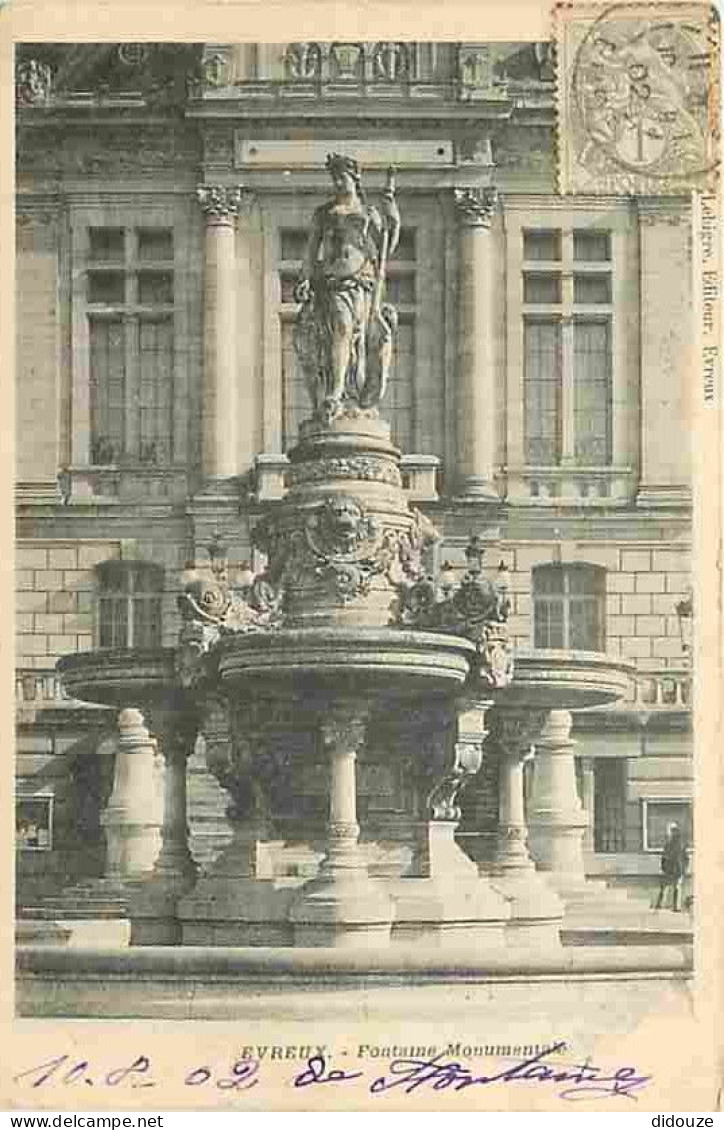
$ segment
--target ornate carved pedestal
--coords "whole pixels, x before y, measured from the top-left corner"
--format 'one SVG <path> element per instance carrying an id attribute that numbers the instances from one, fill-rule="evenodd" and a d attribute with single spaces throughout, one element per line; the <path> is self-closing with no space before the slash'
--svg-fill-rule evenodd
<path id="1" fill-rule="evenodd" d="M 486 712 L 492 703 L 488 701 L 462 701 L 455 708 L 453 732 L 442 739 L 440 763 L 431 768 L 435 779 L 426 801 L 427 819 L 421 826 L 418 847 L 407 875 L 390 886 L 396 902 L 393 941 L 402 943 L 423 942 L 427 944 L 455 946 L 477 944 L 486 948 L 494 948 L 503 944 L 505 927 L 510 914 L 509 904 L 454 840 L 460 817 L 458 799 L 462 791 L 478 772 L 482 762 Z"/>
<path id="2" fill-rule="evenodd" d="M 231 839 L 193 889 L 179 904 L 179 916 L 183 922 L 183 942 L 190 945 L 291 945 L 294 938 L 287 917 L 296 888 L 280 885 L 275 878 L 275 854 L 280 845 L 273 840 L 269 808 L 258 754 L 269 736 L 258 724 L 251 710 L 244 707 L 230 708 L 222 699 L 211 696 L 206 702 L 202 730 L 205 741 L 207 766 L 228 794 L 230 801 L 226 811 L 231 830 Z"/>
<path id="3" fill-rule="evenodd" d="M 388 943 L 393 911 L 392 902 L 382 884 L 369 879 L 366 861 L 358 845 L 360 830 L 357 820 L 355 764 L 358 752 L 364 742 L 368 712 L 364 706 L 354 703 L 346 705 L 337 702 L 320 724 L 320 734 L 329 755 L 329 817 L 327 827 L 327 850 L 316 879 L 305 885 L 291 907 L 290 918 L 294 928 L 294 941 L 296 945 L 377 946 Z"/>
<path id="4" fill-rule="evenodd" d="M 511 918 L 507 928 L 507 937 L 513 944 L 559 946 L 560 941 L 559 931 L 563 915 L 563 903 L 536 870 L 528 850 L 523 787 L 523 769 L 525 761 L 532 755 L 532 743 L 538 735 L 544 715 L 533 710 L 515 712 L 497 708 L 493 725 L 496 746 L 500 760 L 499 789 L 499 823 L 492 860 L 481 865 L 481 871 L 489 876 L 495 887 L 511 901 Z"/>

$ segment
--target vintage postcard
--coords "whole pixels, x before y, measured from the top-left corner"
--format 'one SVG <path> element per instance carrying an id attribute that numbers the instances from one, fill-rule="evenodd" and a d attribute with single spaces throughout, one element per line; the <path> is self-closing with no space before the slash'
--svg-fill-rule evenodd
<path id="1" fill-rule="evenodd" d="M 722 1083 L 721 632 L 721 277 L 719 17 L 703 3 L 451 5 L 444 27 L 433 7 L 342 9 L 226 2 L 116 10 L 26 1 L 0 8 L 4 124 L 2 365 L 8 424 L 7 579 L 15 633 L 2 641 L 15 698 L 7 704 L 7 828 L 14 828 L 13 991 L 6 983 L 2 1101 L 22 1110 L 500 1110 L 715 1111 Z"/>

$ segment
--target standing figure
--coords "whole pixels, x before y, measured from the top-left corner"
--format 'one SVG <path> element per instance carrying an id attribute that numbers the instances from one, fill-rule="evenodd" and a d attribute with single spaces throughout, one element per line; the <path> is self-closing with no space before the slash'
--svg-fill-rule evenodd
<path id="1" fill-rule="evenodd" d="M 393 175 L 390 169 L 381 212 L 366 203 L 356 160 L 334 153 L 325 162 L 334 186 L 335 196 L 315 211 L 301 278 L 295 289 L 295 299 L 302 304 L 295 326 L 294 346 L 317 417 L 327 422 L 340 414 L 345 407 L 376 408 L 384 394 L 392 356 L 392 339 L 398 321 L 394 307 L 382 302 L 387 258 L 395 249 L 399 240 L 400 216 L 395 200 Z"/>
<path id="2" fill-rule="evenodd" d="M 668 826 L 666 838 L 661 857 L 661 875 L 659 891 L 655 909 L 660 909 L 663 905 L 666 889 L 671 887 L 672 893 L 672 909 L 678 912 L 680 908 L 680 894 L 681 882 L 686 872 L 687 862 L 687 850 L 682 837 L 681 832 L 677 824 L 673 823 Z"/>

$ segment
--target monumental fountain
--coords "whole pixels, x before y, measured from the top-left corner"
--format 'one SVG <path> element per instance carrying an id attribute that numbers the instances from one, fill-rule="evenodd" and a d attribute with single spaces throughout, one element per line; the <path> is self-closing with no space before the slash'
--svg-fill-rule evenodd
<path id="1" fill-rule="evenodd" d="M 196 570 L 180 599 L 181 629 L 177 648 L 157 651 L 97 651 L 65 657 L 58 666 L 71 696 L 120 707 L 116 781 L 105 825 L 109 838 L 121 842 L 119 874 L 129 880 L 148 846 L 148 828 L 122 820 L 123 797 L 149 789 L 155 744 L 165 760 L 165 810 L 160 851 L 150 876 L 126 884 L 134 944 L 370 948 L 379 954 L 415 943 L 492 957 L 510 944 L 556 953 L 568 900 L 586 900 L 582 842 L 585 822 L 576 790 L 570 711 L 614 701 L 625 693 L 632 673 L 629 665 L 601 654 L 543 651 L 512 655 L 507 632 L 509 602 L 504 568 L 487 575 L 481 539 L 471 537 L 465 572 L 455 585 L 432 574 L 429 551 L 438 536 L 429 519 L 409 505 L 390 428 L 381 413 L 394 352 L 397 313 L 385 299 L 385 268 L 399 238 L 400 220 L 391 173 L 379 210 L 366 203 L 355 161 L 335 154 L 327 160 L 335 197 L 315 212 L 302 276 L 296 289 L 295 350 L 312 406 L 290 455 L 286 494 L 257 522 L 252 539 L 266 564 L 230 583 L 220 545 L 212 551 L 210 568 Z M 228 794 L 232 840 L 200 877 L 188 848 L 185 763 L 202 734 L 209 768 Z M 474 795 L 484 760 L 494 758 L 497 766 L 497 826 L 476 844 Z M 375 776 L 393 775 L 399 803 L 382 818 L 375 806 Z M 535 750 L 534 791 L 526 822 L 522 770 Z M 469 785 L 468 838 L 455 837 Z M 368 777 L 364 812 L 359 811 L 359 773 Z"/>

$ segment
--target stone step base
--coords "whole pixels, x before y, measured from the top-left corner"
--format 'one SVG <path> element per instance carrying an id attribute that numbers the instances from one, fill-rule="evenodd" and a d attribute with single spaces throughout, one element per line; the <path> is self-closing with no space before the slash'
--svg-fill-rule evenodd
<path id="1" fill-rule="evenodd" d="M 59 918 L 66 919 L 86 919 L 125 918 L 128 914 L 128 889 L 114 880 L 99 879 L 75 884 L 57 895 L 43 898 L 40 903 L 20 906 L 17 917 L 24 919 L 46 920 Z"/>
<path id="2" fill-rule="evenodd" d="M 17 945 L 63 946 L 68 944 L 72 935 L 72 931 L 70 927 L 62 925 L 58 922 L 33 919 L 29 920 L 21 919 L 16 922 L 15 937 Z"/>
<path id="3" fill-rule="evenodd" d="M 692 929 L 671 930 L 663 926 L 657 929 L 651 927 L 620 924 L 611 926 L 565 927 L 561 930 L 561 942 L 565 947 L 588 946 L 656 946 L 689 945 L 693 944 L 693 933 Z"/>
<path id="4" fill-rule="evenodd" d="M 478 1044 L 504 1039 L 505 1044 L 538 1044 L 562 1031 L 573 1048 L 586 1049 L 599 1039 L 604 1016 L 608 1040 L 628 1034 L 647 1018 L 663 1009 L 690 1014 L 691 957 L 680 947 L 573 947 L 557 952 L 505 948 L 489 954 L 479 948 L 448 952 L 415 946 L 408 950 L 389 949 L 366 956 L 341 950 L 149 948 L 75 953 L 69 950 L 25 948 L 18 955 L 17 1009 L 20 1016 L 175 1019 L 187 1023 L 191 1019 L 235 1021 L 268 1029 L 275 1024 L 314 1026 L 314 1039 L 334 1046 L 339 1034 L 373 1043 L 392 1042 L 392 1034 L 410 1031 L 411 999 L 419 988 L 432 1040 L 444 1051 L 449 1040 Z M 502 1033 L 488 1034 L 491 1017 L 501 1017 Z M 481 1059 L 475 1066 L 482 1073 L 488 1064 Z M 378 1076 L 381 1060 L 371 1065 Z"/>

